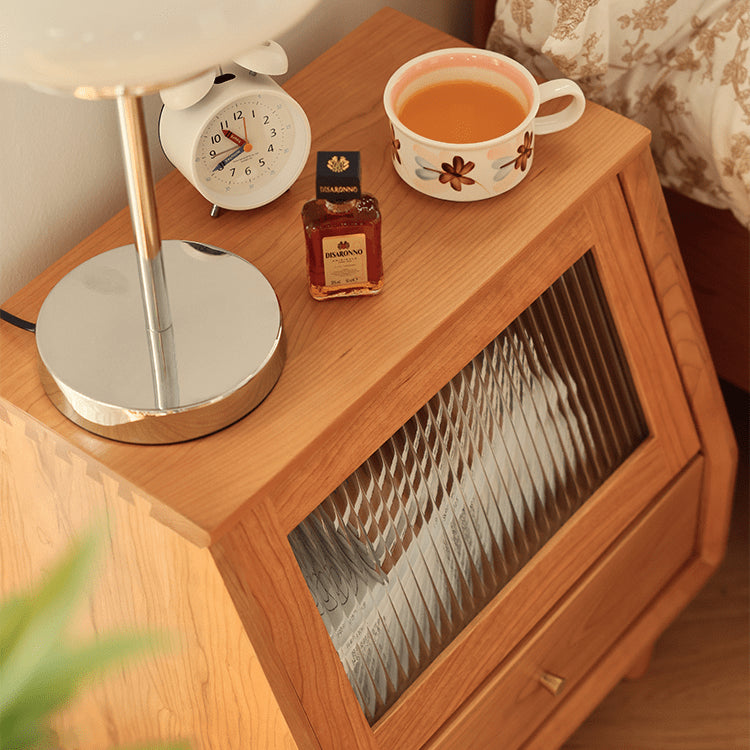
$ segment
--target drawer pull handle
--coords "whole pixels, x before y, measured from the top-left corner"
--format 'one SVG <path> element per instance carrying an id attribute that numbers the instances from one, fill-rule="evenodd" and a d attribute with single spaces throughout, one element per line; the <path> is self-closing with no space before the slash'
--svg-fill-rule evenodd
<path id="1" fill-rule="evenodd" d="M 565 679 L 563 678 L 548 672 L 544 672 L 539 676 L 539 680 L 542 685 L 546 689 L 554 696 L 560 695 L 565 685 Z"/>

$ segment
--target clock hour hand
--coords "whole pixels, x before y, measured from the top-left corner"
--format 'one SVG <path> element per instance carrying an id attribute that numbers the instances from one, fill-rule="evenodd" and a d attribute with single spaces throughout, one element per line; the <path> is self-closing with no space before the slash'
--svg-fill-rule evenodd
<path id="1" fill-rule="evenodd" d="M 224 136 L 239 146 L 244 146 L 248 141 L 237 135 L 231 131 L 227 129 L 221 129 Z"/>

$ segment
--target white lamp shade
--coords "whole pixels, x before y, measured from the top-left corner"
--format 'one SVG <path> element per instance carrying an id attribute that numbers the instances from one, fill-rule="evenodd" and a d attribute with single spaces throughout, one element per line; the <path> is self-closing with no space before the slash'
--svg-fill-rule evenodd
<path id="1" fill-rule="evenodd" d="M 19 0 L 8 4 L 0 15 L 0 77 L 55 89 L 93 88 L 156 88 L 185 79 L 238 56 L 259 42 L 272 38 L 298 22 L 318 1 L 313 0 L 130 0 L 121 3 L 104 0 Z"/>

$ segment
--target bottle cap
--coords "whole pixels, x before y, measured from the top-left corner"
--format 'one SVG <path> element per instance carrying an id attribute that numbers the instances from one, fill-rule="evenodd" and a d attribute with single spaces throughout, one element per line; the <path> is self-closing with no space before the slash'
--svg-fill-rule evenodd
<path id="1" fill-rule="evenodd" d="M 316 198 L 335 202 L 340 202 L 361 198 L 360 175 L 360 151 L 318 151 L 317 156 Z"/>

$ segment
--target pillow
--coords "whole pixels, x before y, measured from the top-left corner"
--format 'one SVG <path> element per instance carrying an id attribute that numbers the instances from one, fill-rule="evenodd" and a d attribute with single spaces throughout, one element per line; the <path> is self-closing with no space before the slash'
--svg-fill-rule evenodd
<path id="1" fill-rule="evenodd" d="M 750 0 L 511 0 L 498 0 L 486 47 L 519 60 L 534 73 L 548 78 L 567 77 L 578 81 L 588 98 L 643 124 L 652 131 L 652 152 L 663 185 L 716 208 L 729 208 L 743 225 L 750 226 L 750 81 L 748 49 L 750 34 Z"/>

